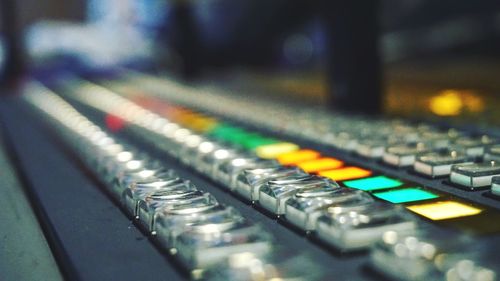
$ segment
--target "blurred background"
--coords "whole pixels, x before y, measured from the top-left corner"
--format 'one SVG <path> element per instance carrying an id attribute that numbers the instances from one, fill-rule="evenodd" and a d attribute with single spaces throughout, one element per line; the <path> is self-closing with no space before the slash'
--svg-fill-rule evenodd
<path id="1" fill-rule="evenodd" d="M 0 0 L 0 76 L 4 85 L 11 85 L 31 74 L 63 70 L 82 71 L 97 71 L 122 67 L 143 68 L 195 83 L 213 83 L 232 90 L 236 94 L 254 94 L 258 97 L 289 100 L 309 105 L 323 105 L 337 110 L 441 120 L 500 125 L 500 0 L 467 1 L 463 0 L 383 0 L 379 1 L 341 0 L 137 0 Z"/>

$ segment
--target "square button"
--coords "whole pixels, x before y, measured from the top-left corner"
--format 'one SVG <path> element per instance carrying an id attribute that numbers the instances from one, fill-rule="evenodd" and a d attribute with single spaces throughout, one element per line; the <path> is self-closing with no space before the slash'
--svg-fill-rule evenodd
<path id="1" fill-rule="evenodd" d="M 347 167 L 343 168 L 332 170 L 327 171 L 319 172 L 319 175 L 325 177 L 329 178 L 335 181 L 339 181 L 355 179 L 366 177 L 371 175 L 372 173 L 371 171 L 357 167 Z"/>
<path id="2" fill-rule="evenodd" d="M 330 170 L 340 168 L 343 164 L 343 162 L 337 159 L 328 157 L 325 157 L 317 159 L 303 162 L 301 162 L 296 165 L 306 172 L 311 173 L 327 170 Z"/>
<path id="3" fill-rule="evenodd" d="M 410 206 L 406 208 L 409 210 L 432 220 L 442 220 L 474 215 L 478 214 L 482 212 L 482 210 L 465 204 L 453 201 L 443 201 L 439 202 Z"/>
<path id="4" fill-rule="evenodd" d="M 406 189 L 401 189 L 382 192 L 375 193 L 374 196 L 379 198 L 396 204 L 400 203 L 404 203 L 418 201 L 432 199 L 440 197 L 432 192 L 427 191 L 417 188 L 404 188 Z"/>
<path id="5" fill-rule="evenodd" d="M 371 177 L 362 179 L 346 181 L 343 182 L 344 185 L 351 188 L 354 188 L 366 191 L 372 191 L 392 188 L 401 186 L 404 182 L 384 176 L 377 176 L 375 177 Z"/>

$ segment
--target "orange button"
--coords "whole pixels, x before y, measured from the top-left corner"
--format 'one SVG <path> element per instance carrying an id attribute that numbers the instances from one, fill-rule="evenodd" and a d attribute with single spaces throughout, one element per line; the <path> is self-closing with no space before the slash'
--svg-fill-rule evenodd
<path id="1" fill-rule="evenodd" d="M 277 160 L 283 165 L 288 165 L 295 164 L 306 161 L 316 159 L 320 157 L 320 153 L 313 150 L 303 149 L 296 151 L 292 152 L 283 154 L 279 156 Z"/>
<path id="2" fill-rule="evenodd" d="M 324 157 L 325 158 L 321 158 L 313 160 L 297 163 L 297 166 L 304 170 L 306 172 L 312 173 L 315 172 L 320 172 L 318 171 L 337 169 L 343 165 L 343 162 L 337 159 Z"/>
<path id="3" fill-rule="evenodd" d="M 334 170 L 319 172 L 319 175 L 322 176 L 329 178 L 335 181 L 340 181 L 353 179 L 365 177 L 369 176 L 373 173 L 371 171 L 367 170 L 357 167 L 347 167 L 343 168 Z"/>

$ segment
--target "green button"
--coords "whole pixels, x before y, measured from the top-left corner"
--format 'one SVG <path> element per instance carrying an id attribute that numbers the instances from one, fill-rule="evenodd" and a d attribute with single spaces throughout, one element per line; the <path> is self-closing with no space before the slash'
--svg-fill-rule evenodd
<path id="1" fill-rule="evenodd" d="M 240 140 L 245 138 L 249 133 L 242 129 L 241 128 L 235 127 L 228 125 L 223 124 L 218 126 L 213 130 L 211 131 L 209 135 L 217 139 L 225 141 L 232 142 Z"/>
<path id="2" fill-rule="evenodd" d="M 242 143 L 243 147 L 247 149 L 252 150 L 260 146 L 265 145 L 276 143 L 278 142 L 278 141 L 274 139 L 257 136 L 257 137 L 245 139 Z"/>
<path id="3" fill-rule="evenodd" d="M 406 188 L 404 189 L 394 190 L 376 193 L 373 195 L 381 199 L 388 201 L 392 203 L 402 203 L 432 199 L 436 198 L 439 196 L 431 192 L 416 188 Z"/>
<path id="4" fill-rule="evenodd" d="M 379 176 L 375 177 L 371 177 L 362 179 L 346 181 L 342 182 L 345 186 L 366 191 L 371 191 L 392 188 L 397 187 L 402 185 L 402 182 L 394 179 L 383 176 Z"/>

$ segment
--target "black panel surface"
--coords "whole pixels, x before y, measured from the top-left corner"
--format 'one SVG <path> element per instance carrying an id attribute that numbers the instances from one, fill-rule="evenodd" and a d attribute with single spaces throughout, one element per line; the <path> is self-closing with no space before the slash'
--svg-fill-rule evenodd
<path id="1" fill-rule="evenodd" d="M 6 131 L 10 138 L 13 151 L 17 156 L 19 168 L 21 169 L 33 199 L 38 206 L 37 211 L 43 219 L 41 223 L 44 227 L 55 255 L 68 279 L 75 280 L 181 280 L 185 279 L 156 247 L 141 233 L 109 198 L 98 188 L 96 183 L 62 151 L 60 146 L 53 142 L 41 128 L 39 123 L 18 100 L 0 102 L 0 112 Z"/>

